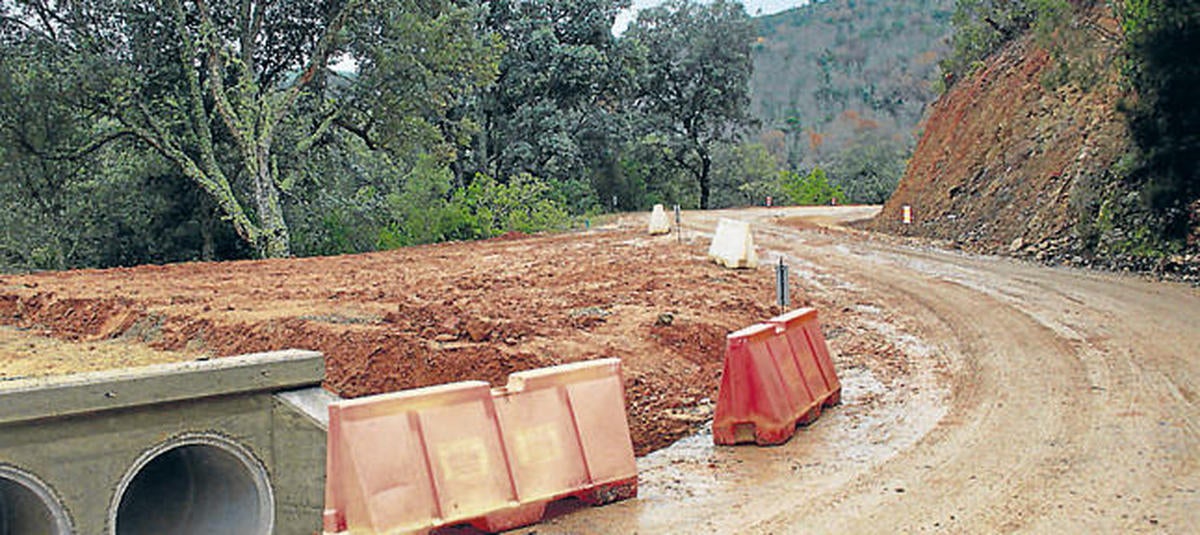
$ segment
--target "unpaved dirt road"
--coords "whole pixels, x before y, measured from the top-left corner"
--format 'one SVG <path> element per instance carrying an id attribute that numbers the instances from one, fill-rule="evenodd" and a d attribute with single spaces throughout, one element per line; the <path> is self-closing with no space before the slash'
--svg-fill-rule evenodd
<path id="1" fill-rule="evenodd" d="M 871 215 L 873 208 L 777 208 L 684 215 L 688 231 L 704 235 L 721 216 L 752 220 L 761 258 L 774 262 L 780 254 L 800 273 L 813 300 L 837 305 L 902 348 L 907 360 L 885 384 L 867 367 L 840 362 L 845 401 L 779 448 L 712 447 L 710 435 L 700 434 L 640 459 L 641 493 L 639 499 L 559 516 L 523 532 L 552 533 L 1089 533 L 1200 533 L 1200 293 L 1193 287 L 1092 272 L 1051 268 L 898 244 L 895 239 L 815 226 Z"/>
<path id="2" fill-rule="evenodd" d="M 909 241 L 828 226 L 873 215 L 878 207 L 838 207 L 685 213 L 685 236 L 646 236 L 644 213 L 588 232 L 431 246 L 353 256 L 164 266 L 0 277 L 0 381 L 142 363 L 210 357 L 295 346 L 326 352 L 327 387 L 349 396 L 464 379 L 502 380 L 510 371 L 604 356 L 622 357 L 630 421 L 639 453 L 684 439 L 639 459 L 641 490 L 639 499 L 557 515 L 518 533 L 1080 533 L 1200 533 L 1200 290 L 1187 286 L 940 251 Z M 719 216 L 751 220 L 764 265 L 784 257 L 792 268 L 795 302 L 817 307 L 844 388 L 843 401 L 781 447 L 713 447 L 703 425 L 712 415 L 725 333 L 774 315 L 771 269 L 727 271 L 706 260 L 704 251 Z"/>

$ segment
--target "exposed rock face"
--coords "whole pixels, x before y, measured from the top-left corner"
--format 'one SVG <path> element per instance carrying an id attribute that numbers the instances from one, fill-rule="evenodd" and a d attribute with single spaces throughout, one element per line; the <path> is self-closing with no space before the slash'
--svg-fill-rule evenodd
<path id="1" fill-rule="evenodd" d="M 1123 94 L 1114 60 L 1120 45 L 1099 37 L 1084 39 L 1083 49 L 1068 51 L 1067 65 L 1076 66 L 1073 57 L 1086 58 L 1103 69 L 1086 88 L 1074 83 L 1052 84 L 1045 81 L 1059 72 L 1059 62 L 1027 36 L 1011 42 L 975 73 L 957 82 L 933 104 L 923 125 L 923 134 L 901 182 L 878 218 L 870 225 L 881 231 L 948 240 L 965 249 L 1046 259 L 1078 250 L 1074 227 L 1077 211 L 1073 209 L 1092 191 L 1104 188 L 1108 170 L 1127 152 L 1130 140 L 1117 104 Z M 1071 31 L 1088 32 L 1099 26 L 1110 33 L 1119 31 L 1115 20 L 1097 14 L 1091 22 Z M 913 224 L 902 224 L 902 206 L 911 205 Z"/>

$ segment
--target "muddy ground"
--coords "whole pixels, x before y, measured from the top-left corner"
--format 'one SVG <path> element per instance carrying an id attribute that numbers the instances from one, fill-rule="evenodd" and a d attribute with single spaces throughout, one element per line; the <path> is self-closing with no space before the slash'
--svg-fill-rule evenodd
<path id="1" fill-rule="evenodd" d="M 502 380 L 510 371 L 601 356 L 623 358 L 628 408 L 639 457 L 639 498 L 596 508 L 563 507 L 521 533 L 1081 533 L 1199 533 L 1200 524 L 1200 288 L 1077 269 L 1063 269 L 938 249 L 913 238 L 885 236 L 838 226 L 877 213 L 878 207 L 829 207 L 684 213 L 685 239 L 646 236 L 641 214 L 587 233 L 432 246 L 369 255 L 0 277 L 0 379 L 299 346 L 323 350 L 329 357 L 327 387 L 344 394 L 357 395 L 459 379 Z M 844 390 L 841 403 L 779 447 L 715 447 L 709 429 L 725 333 L 775 314 L 771 264 L 781 257 L 792 267 L 795 301 L 817 307 Z M 763 268 L 725 271 L 704 259 L 709 236 L 721 216 L 751 221 Z"/>
<path id="2" fill-rule="evenodd" d="M 291 348 L 315 349 L 327 355 L 326 389 L 352 397 L 461 380 L 485 380 L 499 386 L 510 372 L 600 357 L 623 359 L 628 413 L 637 454 L 645 454 L 692 433 L 710 419 L 720 377 L 726 333 L 775 315 L 774 269 L 726 270 L 705 259 L 709 239 L 698 233 L 652 237 L 646 234 L 644 217 L 632 217 L 589 232 L 547 236 L 512 235 L 485 242 L 445 244 L 353 256 L 221 263 L 198 263 L 0 277 L 0 358 L 0 380 Z M 857 330 L 846 311 L 807 298 L 804 281 L 793 276 L 793 303 L 818 307 L 839 365 L 862 365 L 866 356 L 896 351 L 879 336 L 844 335 Z"/>
<path id="3" fill-rule="evenodd" d="M 639 499 L 553 518 L 521 533 L 744 533 L 760 535 L 798 533 L 1200 533 L 1200 327 L 1200 291 L 1189 286 L 1077 269 L 1051 268 L 1013 260 L 944 250 L 906 239 L 820 225 L 860 217 L 859 208 L 790 208 L 689 214 L 684 223 L 697 231 L 714 228 L 718 216 L 750 221 L 764 255 L 783 255 L 802 277 L 810 300 L 849 310 L 826 325 L 829 330 L 852 326 L 842 337 L 880 335 L 898 346 L 903 358 L 893 362 L 886 352 L 840 360 L 844 402 L 778 448 L 713 447 L 711 435 L 704 431 L 638 460 L 642 490 Z"/>

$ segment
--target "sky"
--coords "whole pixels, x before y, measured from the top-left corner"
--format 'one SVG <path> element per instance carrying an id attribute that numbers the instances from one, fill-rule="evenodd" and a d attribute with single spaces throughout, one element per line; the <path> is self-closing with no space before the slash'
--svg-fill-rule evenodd
<path id="1" fill-rule="evenodd" d="M 807 4 L 808 0 L 741 0 L 748 14 L 754 16 L 772 14 Z M 618 15 L 613 30 L 614 34 L 619 35 L 624 32 L 628 25 L 635 17 L 638 9 L 650 7 L 661 4 L 663 0 L 633 0 L 631 9 L 625 10 Z"/>

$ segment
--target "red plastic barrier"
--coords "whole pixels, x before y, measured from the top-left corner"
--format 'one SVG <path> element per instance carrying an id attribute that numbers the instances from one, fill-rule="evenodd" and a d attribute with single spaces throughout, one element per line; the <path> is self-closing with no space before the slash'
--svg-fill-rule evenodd
<path id="1" fill-rule="evenodd" d="M 488 531 L 506 530 L 539 521 L 548 502 L 571 495 L 594 505 L 637 496 L 637 475 L 625 411 L 618 359 L 606 359 L 512 374 L 505 388 L 490 390 L 485 382 L 464 382 L 336 403 L 330 406 L 324 533 L 423 533 L 440 526 L 467 523 Z"/>
<path id="2" fill-rule="evenodd" d="M 841 384 L 837 376 L 819 323 L 817 310 L 812 308 L 801 308 L 768 320 L 769 323 L 781 326 L 790 343 L 798 363 L 815 362 L 816 367 L 813 371 L 819 373 L 824 382 L 817 382 L 814 378 L 810 378 L 810 386 L 814 391 L 828 392 L 829 396 L 822 402 L 827 406 L 840 403 L 841 393 Z M 811 377 L 807 372 L 805 377 Z"/>
<path id="3" fill-rule="evenodd" d="M 511 374 L 506 388 L 493 390 L 501 430 L 518 494 L 523 502 L 550 501 L 568 496 L 578 497 L 589 503 L 601 504 L 637 496 L 636 465 L 625 411 L 619 359 L 603 359 Z"/>
<path id="4" fill-rule="evenodd" d="M 444 519 L 467 519 L 504 507 L 517 500 L 503 452 L 490 391 L 486 382 L 463 382 L 331 404 L 327 448 L 325 532 L 353 530 L 374 533 L 398 531 L 419 531 L 439 524 Z"/>
<path id="5" fill-rule="evenodd" d="M 766 323 L 754 325 L 728 335 L 723 375 L 714 416 L 713 429 L 714 442 L 718 444 L 734 444 L 753 441 L 761 445 L 781 444 L 791 438 L 797 423 L 808 423 L 819 417 L 822 406 L 839 403 L 841 387 L 834 371 L 813 309 L 801 309 L 773 319 Z"/>

